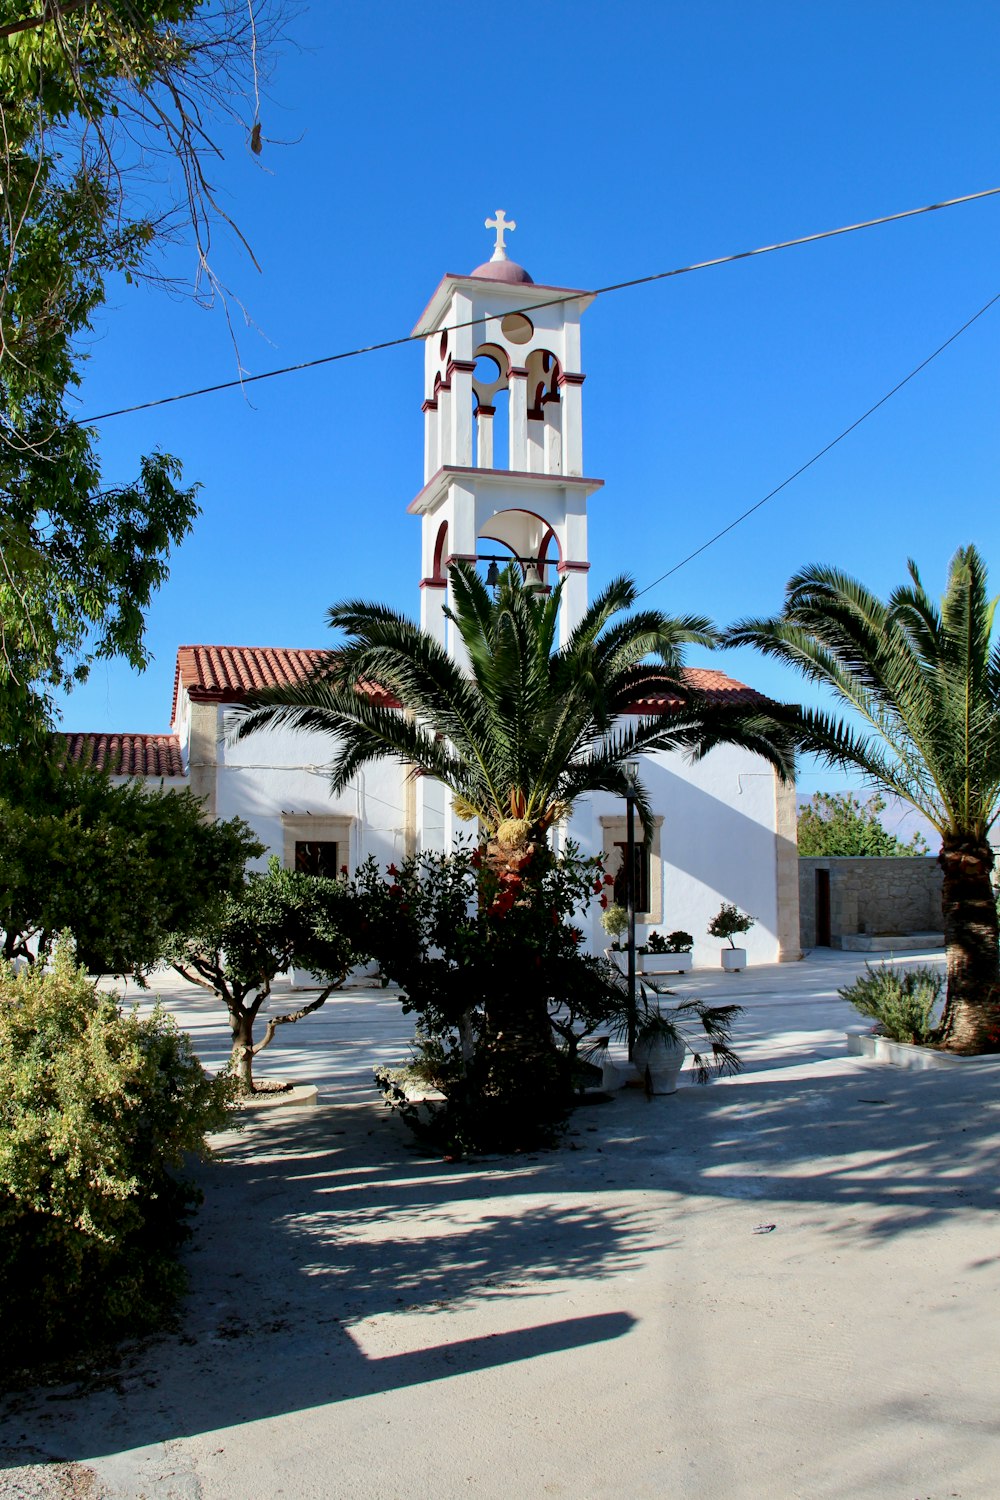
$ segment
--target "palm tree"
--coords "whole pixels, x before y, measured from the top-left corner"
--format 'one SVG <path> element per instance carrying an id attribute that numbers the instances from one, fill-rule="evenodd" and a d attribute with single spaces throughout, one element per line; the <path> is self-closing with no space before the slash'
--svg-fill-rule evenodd
<path id="1" fill-rule="evenodd" d="M 454 612 L 448 615 L 466 650 L 467 669 L 408 618 L 382 605 L 353 600 L 330 608 L 328 622 L 348 640 L 313 677 L 291 687 L 263 691 L 229 720 L 235 739 L 269 726 L 327 732 L 337 741 L 331 790 L 341 792 L 360 768 L 382 758 L 396 758 L 449 787 L 459 816 L 478 820 L 497 857 L 523 858 L 581 795 L 598 789 L 623 796 L 630 788 L 625 762 L 640 752 L 676 748 L 701 756 L 718 743 L 741 744 L 767 757 L 785 776 L 791 773 L 791 758 L 781 742 L 767 737 L 765 715 L 755 709 L 721 707 L 684 681 L 680 650 L 685 643 L 714 644 L 715 636 L 708 620 L 645 610 L 614 620 L 634 603 L 637 590 L 628 578 L 615 579 L 596 599 L 562 648 L 556 647 L 561 585 L 541 598 L 525 587 L 517 565 L 506 567 L 493 594 L 468 563 L 450 567 Z M 641 718 L 623 728 L 615 721 L 650 682 L 654 657 L 657 687 L 668 684 L 678 707 L 668 716 Z M 634 800 L 644 828 L 653 826 L 648 801 L 640 786 Z M 369 691 L 373 682 L 397 701 L 397 709 Z"/>
<path id="2" fill-rule="evenodd" d="M 940 608 L 928 597 L 913 561 L 909 563 L 910 583 L 895 590 L 884 604 L 858 582 L 830 568 L 808 567 L 788 583 L 783 614 L 772 620 L 742 620 L 725 633 L 726 645 L 751 644 L 830 688 L 861 724 L 846 723 L 823 711 L 793 707 L 776 710 L 776 719 L 795 734 L 801 749 L 815 754 L 828 765 L 861 769 L 872 783 L 913 804 L 940 833 L 948 982 L 940 1039 L 953 1052 L 995 1051 L 1000 1043 L 1000 978 L 997 911 L 990 877 L 995 859 L 987 837 L 1000 811 L 1000 645 L 991 645 L 995 602 L 988 599 L 986 567 L 975 546 L 955 552 Z"/>

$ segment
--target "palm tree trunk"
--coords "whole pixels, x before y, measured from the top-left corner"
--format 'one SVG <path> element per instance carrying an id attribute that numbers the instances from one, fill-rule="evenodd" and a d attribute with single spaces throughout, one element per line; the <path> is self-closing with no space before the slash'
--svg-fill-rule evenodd
<path id="1" fill-rule="evenodd" d="M 995 857 L 986 841 L 966 837 L 945 837 L 939 858 L 944 874 L 942 897 L 948 969 L 946 1002 L 941 1025 L 941 1043 L 947 1050 L 965 1054 L 1000 1051 L 1000 953 L 996 904 L 990 877 Z"/>

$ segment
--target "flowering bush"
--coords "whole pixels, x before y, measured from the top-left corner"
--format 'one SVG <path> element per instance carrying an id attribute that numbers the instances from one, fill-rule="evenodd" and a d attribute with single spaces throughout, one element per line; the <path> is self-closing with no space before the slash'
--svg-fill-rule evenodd
<path id="1" fill-rule="evenodd" d="M 570 1105 L 576 1043 L 608 1010 L 610 995 L 606 965 L 581 951 L 583 933 L 574 920 L 604 887 L 600 860 L 583 858 L 572 845 L 557 860 L 545 844 L 514 851 L 502 860 L 481 849 L 461 849 L 449 856 L 426 854 L 389 867 L 386 881 L 372 861 L 360 869 L 355 882 L 369 930 L 364 938 L 386 977 L 401 985 L 404 1010 L 417 1016 L 418 1041 L 413 1065 L 403 1075 L 383 1070 L 377 1075 L 388 1103 L 401 1109 L 414 1126 L 449 1150 L 509 1150 L 550 1140 L 557 1134 Z M 407 1079 L 435 1086 L 445 1097 L 446 1107 L 430 1113 L 406 1102 Z"/>

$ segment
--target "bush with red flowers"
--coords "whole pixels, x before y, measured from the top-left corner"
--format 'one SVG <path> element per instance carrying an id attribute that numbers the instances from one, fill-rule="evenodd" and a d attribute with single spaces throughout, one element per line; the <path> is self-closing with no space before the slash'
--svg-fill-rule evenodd
<path id="1" fill-rule="evenodd" d="M 573 845 L 557 858 L 547 845 L 540 845 L 499 864 L 479 849 L 460 849 L 448 856 L 425 854 L 389 868 L 387 881 L 372 861 L 360 868 L 354 882 L 369 924 L 368 944 L 386 978 L 400 985 L 404 1010 L 417 1017 L 415 1054 L 407 1069 L 376 1071 L 385 1098 L 417 1131 L 451 1153 L 517 1150 L 553 1141 L 572 1103 L 577 1042 L 613 1008 L 612 980 L 603 961 L 581 952 L 583 933 L 574 923 L 605 886 L 600 861 L 582 857 Z M 415 1104 L 411 1097 L 423 1087 L 444 1095 L 444 1105 Z"/>

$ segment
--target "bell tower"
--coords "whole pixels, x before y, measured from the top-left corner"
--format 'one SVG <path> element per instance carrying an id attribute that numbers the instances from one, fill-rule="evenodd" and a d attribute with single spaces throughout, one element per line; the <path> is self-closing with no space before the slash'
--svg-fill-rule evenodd
<path id="1" fill-rule="evenodd" d="M 408 509 L 422 519 L 421 625 L 450 648 L 443 609 L 448 597 L 448 563 L 488 558 L 500 564 L 517 560 L 529 578 L 545 589 L 564 579 L 559 636 L 564 642 L 587 608 L 587 501 L 604 481 L 583 477 L 580 317 L 594 297 L 585 291 L 535 284 L 525 269 L 507 257 L 506 235 L 517 227 L 500 209 L 485 225 L 496 232 L 492 258 L 465 276 L 446 274 L 413 331 L 425 342 L 425 434 L 424 485 Z"/>

